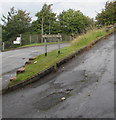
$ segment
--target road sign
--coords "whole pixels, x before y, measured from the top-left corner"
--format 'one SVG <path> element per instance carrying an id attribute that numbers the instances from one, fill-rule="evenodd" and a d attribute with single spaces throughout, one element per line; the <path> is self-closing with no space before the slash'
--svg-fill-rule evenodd
<path id="1" fill-rule="evenodd" d="M 45 48 L 45 56 L 47 56 L 47 38 L 58 38 L 58 54 L 60 54 L 60 40 L 62 40 L 62 38 L 60 34 L 55 35 L 51 34 L 53 35 L 48 34 L 50 35 L 46 34 L 44 35 L 42 35 L 43 40 L 44 38 Z"/>
<path id="2" fill-rule="evenodd" d="M 54 35 L 48 35 L 46 34 L 41 36 L 44 38 L 61 38 L 61 35 L 60 34 Z"/>

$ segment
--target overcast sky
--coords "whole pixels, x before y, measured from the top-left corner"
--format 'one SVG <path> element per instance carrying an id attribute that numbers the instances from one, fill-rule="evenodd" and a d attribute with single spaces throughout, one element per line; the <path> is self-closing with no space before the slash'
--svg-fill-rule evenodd
<path id="1" fill-rule="evenodd" d="M 35 13 L 37 13 L 37 11 L 41 10 L 42 6 L 44 3 L 53 4 L 52 8 L 53 12 L 57 13 L 58 14 L 62 12 L 64 10 L 66 10 L 70 8 L 77 10 L 79 10 L 85 15 L 90 17 L 91 18 L 95 18 L 96 14 L 100 12 L 104 7 L 105 3 L 109 0 L 0 0 L 0 11 L 3 13 L 1 14 L 0 15 L 1 18 L 2 14 L 7 15 L 7 11 L 8 12 L 10 8 L 14 6 L 16 10 L 17 9 L 22 9 L 28 11 L 26 12 L 30 12 L 30 16 L 31 16 L 33 20 L 36 20 Z"/>

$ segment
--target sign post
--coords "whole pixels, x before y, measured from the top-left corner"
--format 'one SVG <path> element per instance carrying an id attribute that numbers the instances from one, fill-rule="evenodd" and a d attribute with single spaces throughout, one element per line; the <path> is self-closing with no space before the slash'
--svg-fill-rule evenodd
<path id="1" fill-rule="evenodd" d="M 47 56 L 47 40 L 48 39 L 44 38 L 45 42 L 45 56 Z"/>
<path id="2" fill-rule="evenodd" d="M 47 34 L 43 35 L 42 34 L 42 39 L 44 39 L 45 47 L 45 56 L 47 56 L 47 38 L 58 38 L 58 54 L 60 54 L 60 40 L 62 40 L 62 38 L 60 34 L 54 35 L 50 35 L 52 34 L 46 35 Z"/>
<path id="3" fill-rule="evenodd" d="M 58 38 L 58 54 L 60 54 L 60 38 Z"/>

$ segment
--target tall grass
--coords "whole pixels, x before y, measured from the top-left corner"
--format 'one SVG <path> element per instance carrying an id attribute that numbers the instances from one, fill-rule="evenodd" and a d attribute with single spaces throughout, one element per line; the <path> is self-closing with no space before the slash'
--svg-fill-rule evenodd
<path id="1" fill-rule="evenodd" d="M 104 35 L 107 33 L 102 29 L 97 30 L 99 29 L 97 29 L 92 30 L 89 31 L 85 34 L 83 34 L 79 36 L 75 39 L 72 41 L 72 45 L 77 46 L 82 46 L 87 44 L 99 37 Z"/>

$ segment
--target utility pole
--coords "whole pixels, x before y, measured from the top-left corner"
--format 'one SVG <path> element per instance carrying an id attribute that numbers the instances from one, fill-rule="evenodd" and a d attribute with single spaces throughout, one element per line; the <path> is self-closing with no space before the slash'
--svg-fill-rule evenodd
<path id="1" fill-rule="evenodd" d="M 45 42 L 45 56 L 47 56 L 47 38 L 44 38 Z"/>
<path id="2" fill-rule="evenodd" d="M 42 23 L 41 28 L 42 26 L 41 31 L 41 35 L 43 36 L 43 14 L 42 16 Z M 41 39 L 41 44 L 43 41 L 43 37 Z"/>
<path id="3" fill-rule="evenodd" d="M 49 35 L 50 33 L 50 19 L 49 21 Z"/>
<path id="4" fill-rule="evenodd" d="M 60 43 L 61 37 L 59 33 L 58 34 L 58 54 L 60 54 Z"/>
<path id="5" fill-rule="evenodd" d="M 49 17 L 49 35 L 50 33 L 50 15 Z M 53 4 L 48 5 L 50 6 L 50 9 Z"/>

